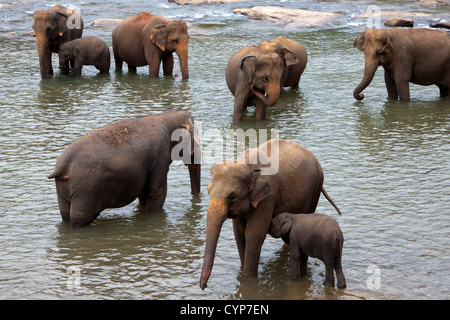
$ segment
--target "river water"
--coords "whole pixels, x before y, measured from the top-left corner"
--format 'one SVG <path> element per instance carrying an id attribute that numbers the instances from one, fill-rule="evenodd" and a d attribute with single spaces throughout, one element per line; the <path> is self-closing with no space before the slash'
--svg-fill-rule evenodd
<path id="1" fill-rule="evenodd" d="M 19 36 L 31 30 L 34 10 L 51 7 L 47 1 L 29 1 L 0 9 L 0 144 L 0 298 L 5 299 L 449 299 L 450 173 L 450 100 L 439 98 L 438 88 L 411 85 L 411 103 L 388 101 L 381 69 L 367 89 L 363 101 L 355 101 L 351 93 L 363 76 L 364 56 L 351 45 L 366 24 L 368 19 L 357 17 L 374 4 L 381 9 L 446 14 L 445 9 L 411 10 L 412 1 L 381 2 L 261 1 L 217 5 L 181 6 L 163 1 L 136 0 L 103 2 L 77 1 L 61 4 L 79 7 L 85 22 L 84 36 L 95 35 L 111 46 L 112 25 L 92 27 L 88 23 L 101 18 L 119 19 L 143 11 L 187 21 L 190 35 L 189 54 L 190 80 L 184 81 L 177 76 L 149 80 L 147 68 L 138 68 L 138 75 L 115 75 L 113 64 L 109 76 L 100 76 L 94 67 L 85 67 L 81 79 L 56 73 L 53 79 L 41 81 L 35 38 Z M 263 246 L 258 279 L 247 279 L 240 276 L 240 263 L 230 221 L 225 221 L 219 241 L 215 263 L 208 288 L 203 291 L 199 288 L 209 198 L 206 190 L 212 165 L 220 154 L 208 151 L 214 143 L 225 140 L 227 129 L 276 129 L 280 138 L 297 141 L 315 154 L 324 169 L 326 190 L 344 213 L 340 217 L 322 196 L 317 211 L 336 217 L 344 234 L 343 266 L 348 288 L 341 290 L 323 287 L 324 267 L 320 260 L 310 259 L 308 276 L 300 282 L 290 281 L 287 248 L 280 239 L 267 237 Z M 168 195 L 162 212 L 150 215 L 138 211 L 135 202 L 123 208 L 106 210 L 88 228 L 72 229 L 62 222 L 59 213 L 54 182 L 45 178 L 53 169 L 57 157 L 75 139 L 97 128 L 118 120 L 159 113 L 168 108 L 189 110 L 201 125 L 204 151 L 201 195 L 191 196 L 187 167 L 174 161 L 169 172 Z M 254 108 L 249 108 L 241 124 L 232 124 L 233 97 L 226 86 L 224 72 L 228 60 L 238 49 L 283 35 L 303 44 L 308 52 L 309 60 L 298 90 L 284 89 L 279 102 L 268 110 L 266 121 L 254 123 Z M 292 29 L 281 23 L 252 20 L 232 12 L 234 8 L 271 4 L 292 8 L 337 12 L 340 16 L 325 26 Z M 428 26 L 429 18 L 417 17 L 416 26 Z M 176 57 L 174 73 L 181 74 Z M 58 65 L 54 54 L 53 65 Z"/>

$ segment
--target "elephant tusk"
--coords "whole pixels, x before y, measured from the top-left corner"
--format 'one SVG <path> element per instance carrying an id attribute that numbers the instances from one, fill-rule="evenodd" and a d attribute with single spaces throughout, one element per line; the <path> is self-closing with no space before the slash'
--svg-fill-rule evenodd
<path id="1" fill-rule="evenodd" d="M 265 92 L 264 97 L 267 97 L 269 95 L 266 93 Z"/>

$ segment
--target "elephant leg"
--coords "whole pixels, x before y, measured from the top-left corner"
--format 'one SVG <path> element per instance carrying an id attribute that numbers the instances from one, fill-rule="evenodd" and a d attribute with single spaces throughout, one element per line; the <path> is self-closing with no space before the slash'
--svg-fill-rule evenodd
<path id="1" fill-rule="evenodd" d="M 161 58 L 158 54 L 150 52 L 151 51 L 147 51 L 145 52 L 145 56 L 148 66 L 149 64 L 149 77 L 152 78 L 156 78 L 159 76 L 159 72 L 161 63 Z"/>
<path id="2" fill-rule="evenodd" d="M 411 78 L 411 71 L 400 74 L 400 71 L 397 71 L 394 75 L 395 85 L 399 96 L 401 101 L 409 102 L 410 100 L 409 81 Z"/>
<path id="3" fill-rule="evenodd" d="M 172 53 L 170 53 L 164 58 L 163 63 L 163 70 L 164 76 L 168 76 L 172 75 L 173 72 L 174 60 Z"/>
<path id="4" fill-rule="evenodd" d="M 336 262 L 335 266 L 335 270 L 337 278 L 337 284 L 338 288 L 346 288 L 346 282 L 344 274 L 342 268 L 340 260 L 340 257 L 339 257 Z"/>
<path id="5" fill-rule="evenodd" d="M 146 212 L 149 213 L 156 212 L 162 209 L 164 203 L 166 198 L 167 192 L 167 172 L 165 172 L 165 176 L 161 178 L 162 174 L 158 175 L 160 177 L 151 177 L 147 183 L 146 187 L 143 192 L 139 197 L 139 201 L 141 206 L 145 207 Z"/>
<path id="6" fill-rule="evenodd" d="M 80 77 L 82 72 L 83 63 L 80 61 L 76 60 L 74 64 L 74 74 L 76 77 Z"/>
<path id="7" fill-rule="evenodd" d="M 290 246 L 289 261 L 290 266 L 291 276 L 294 280 L 298 280 L 300 278 L 301 274 L 300 269 L 302 265 L 301 260 L 301 256 L 300 249 L 297 243 L 295 243 L 291 242 Z"/>
<path id="8" fill-rule="evenodd" d="M 325 267 L 325 279 L 323 283 L 326 286 L 334 286 L 334 261 L 324 261 Z"/>
<path id="9" fill-rule="evenodd" d="M 261 249 L 270 225 L 275 204 L 275 199 L 268 199 L 266 198 L 258 204 L 257 208 L 250 210 L 254 211 L 250 214 L 245 227 L 245 245 L 244 260 L 242 272 L 243 276 L 248 277 L 256 277 L 258 273 L 258 268 L 260 257 Z"/>
<path id="10" fill-rule="evenodd" d="M 241 263 L 241 267 L 242 267 L 244 263 L 245 243 L 245 220 L 238 219 L 234 219 L 232 220 L 233 224 L 233 229 L 237 246 L 238 248 Z"/>
<path id="11" fill-rule="evenodd" d="M 440 96 L 443 97 L 448 97 L 449 95 L 449 88 L 447 88 L 443 85 L 439 84 L 436 85 L 439 87 L 440 92 Z"/>
<path id="12" fill-rule="evenodd" d="M 300 260 L 300 275 L 301 277 L 305 277 L 307 274 L 307 270 L 308 256 L 302 252 L 301 251 Z"/>
<path id="13" fill-rule="evenodd" d="M 136 74 L 137 72 L 137 67 L 135 66 L 131 66 L 133 65 L 128 64 L 128 73 L 131 73 Z"/>
<path id="14" fill-rule="evenodd" d="M 256 109 L 256 121 L 261 121 L 265 119 L 266 115 L 266 110 L 267 108 L 265 104 L 264 106 L 264 103 L 258 99 L 257 100 L 255 105 Z"/>
<path id="15" fill-rule="evenodd" d="M 398 98 L 398 94 L 394 79 L 392 78 L 391 74 L 387 71 L 385 70 L 384 74 L 385 82 L 388 93 L 388 98 L 391 99 L 397 100 Z"/>

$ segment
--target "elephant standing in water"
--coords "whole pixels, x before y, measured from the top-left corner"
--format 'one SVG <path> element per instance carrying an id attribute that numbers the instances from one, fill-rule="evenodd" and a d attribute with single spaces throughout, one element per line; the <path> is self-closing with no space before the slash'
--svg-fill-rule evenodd
<path id="1" fill-rule="evenodd" d="M 384 76 L 389 98 L 410 102 L 409 82 L 421 85 L 430 85 L 434 84 L 438 86 L 442 97 L 448 97 L 450 92 L 450 34 L 446 32 L 420 28 L 416 29 L 374 29 L 365 31 L 355 39 L 353 46 L 365 53 L 365 65 L 364 76 L 361 82 L 354 90 L 354 99 L 361 100 L 365 97 L 361 92 L 370 84 L 378 67 L 383 65 L 384 71 Z"/>
<path id="2" fill-rule="evenodd" d="M 307 274 L 307 265 L 308 257 L 318 258 L 325 263 L 325 279 L 323 284 L 327 286 L 334 286 L 334 271 L 336 271 L 338 288 L 346 288 L 346 283 L 341 263 L 342 257 L 342 251 L 344 239 L 342 232 L 336 220 L 329 216 L 317 213 L 309 214 L 300 214 L 282 213 L 273 218 L 268 233 L 275 238 L 282 238 L 290 247 L 289 260 L 292 278 L 296 280 Z"/>
<path id="3" fill-rule="evenodd" d="M 206 288 L 208 280 L 212 270 L 218 240 L 223 223 L 228 218 L 233 218 L 233 228 L 242 266 L 242 272 L 244 276 L 257 276 L 261 249 L 273 217 L 283 212 L 295 212 L 314 213 L 321 193 L 321 191 L 340 214 L 340 211 L 324 190 L 323 185 L 324 178 L 322 169 L 316 157 L 304 147 L 295 142 L 291 141 L 272 139 L 256 148 L 246 150 L 239 158 L 233 161 L 216 163 L 213 167 L 211 173 L 211 181 L 208 186 L 210 199 L 207 217 L 207 224 L 204 259 L 200 283 L 202 289 Z"/>
<path id="4" fill-rule="evenodd" d="M 35 32 L 39 58 L 40 70 L 42 79 L 53 77 L 52 57 L 52 53 L 58 53 L 60 44 L 82 37 L 82 35 L 84 24 L 82 19 L 79 14 L 72 10 L 60 5 L 56 5 L 48 10 L 37 10 L 34 14 L 34 20 L 33 29 Z"/>
<path id="5" fill-rule="evenodd" d="M 94 131 L 73 142 L 61 155 L 57 161 L 54 172 L 47 177 L 55 179 L 61 218 L 75 228 L 90 224 L 105 208 L 116 208 L 124 206 L 139 198 L 139 203 L 150 213 L 161 209 L 165 201 L 167 189 L 167 175 L 171 162 L 178 159 L 183 152 L 182 159 L 188 167 L 191 179 L 191 192 L 197 195 L 200 191 L 200 162 L 198 158 L 200 151 L 199 139 L 191 115 L 185 111 L 170 110 L 158 115 L 153 115 L 141 118 L 120 121 Z"/>
<path id="6" fill-rule="evenodd" d="M 187 24 L 183 21 L 173 21 L 145 12 L 138 13 L 138 15 L 126 18 L 114 28 L 112 36 L 112 44 L 115 61 L 116 71 L 121 71 L 124 60 L 128 65 L 129 72 L 136 72 L 136 67 L 149 65 L 149 74 L 150 78 L 159 76 L 160 64 L 163 63 L 163 72 L 165 76 L 172 75 L 174 63 L 172 52 L 176 52 L 179 58 L 181 71 L 183 79 L 189 79 L 188 62 L 188 39 Z"/>
<path id="7" fill-rule="evenodd" d="M 229 61 L 226 68 L 225 74 L 227 85 L 229 89 L 235 97 L 234 104 L 234 110 L 233 121 L 240 121 L 247 106 L 255 106 L 256 110 L 256 121 L 265 119 L 266 113 L 266 107 L 274 105 L 278 100 L 280 96 L 282 87 L 298 87 L 301 75 L 306 67 L 307 59 L 307 55 L 306 51 L 302 45 L 296 42 L 280 36 L 279 38 L 261 43 L 257 46 L 246 47 L 238 51 Z"/>

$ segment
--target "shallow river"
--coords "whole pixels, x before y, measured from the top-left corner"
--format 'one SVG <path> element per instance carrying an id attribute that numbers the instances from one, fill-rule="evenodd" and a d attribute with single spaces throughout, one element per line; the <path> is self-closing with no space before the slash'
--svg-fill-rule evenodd
<path id="1" fill-rule="evenodd" d="M 221 5 L 181 6 L 163 1 L 136 0 L 103 2 L 77 1 L 70 3 L 80 8 L 86 25 L 84 34 L 100 37 L 111 47 L 112 25 L 92 27 L 88 23 L 100 18 L 122 18 L 143 11 L 187 21 L 190 35 L 189 80 L 183 81 L 178 76 L 148 80 L 148 67 L 138 68 L 138 74 L 115 75 L 113 64 L 109 76 L 99 76 L 95 67 L 85 67 L 81 79 L 56 73 L 53 79 L 41 81 L 35 38 L 9 35 L 0 40 L 0 298 L 5 299 L 449 299 L 450 173 L 450 99 L 440 99 L 437 87 L 411 86 L 411 103 L 387 101 L 382 69 L 378 71 L 362 102 L 355 101 L 351 93 L 363 76 L 364 56 L 351 45 L 368 20 L 357 17 L 371 5 L 378 5 L 381 10 L 411 11 L 411 1 L 379 2 L 259 1 Z M 138 211 L 135 202 L 123 208 L 106 210 L 89 227 L 73 230 L 61 221 L 54 182 L 45 178 L 53 169 L 57 157 L 75 139 L 97 128 L 118 120 L 159 113 L 168 108 L 188 110 L 202 125 L 203 146 L 207 150 L 217 138 L 210 134 L 218 131 L 224 141 L 228 129 L 274 129 L 284 139 L 296 141 L 313 151 L 326 173 L 324 186 L 343 212 L 340 217 L 322 195 L 317 211 L 329 214 L 337 219 L 344 234 L 343 266 L 347 281 L 347 289 L 323 288 L 324 266 L 319 260 L 310 259 L 308 276 L 298 283 L 290 280 L 288 264 L 288 247 L 279 239 L 267 237 L 263 247 L 257 280 L 240 276 L 240 263 L 230 220 L 225 222 L 219 241 L 215 263 L 208 287 L 203 291 L 199 288 L 209 198 L 206 189 L 217 154 L 204 152 L 201 195 L 191 196 L 188 169 L 180 162 L 173 162 L 169 174 L 168 193 L 163 211 L 150 215 Z M 241 124 L 232 124 L 233 97 L 226 86 L 224 72 L 228 60 L 239 48 L 282 36 L 301 42 L 309 53 L 309 60 L 298 90 L 285 89 L 279 102 L 269 109 L 266 122 L 254 123 L 254 108 L 249 108 Z M 232 12 L 233 8 L 275 3 L 283 7 L 337 12 L 341 15 L 326 26 L 291 29 L 282 23 L 252 20 Z M 51 6 L 42 0 L 0 8 L 0 34 L 15 32 L 19 35 L 31 30 L 33 11 Z M 417 18 L 416 26 L 429 26 L 429 18 Z M 438 15 L 446 10 L 418 10 Z M 174 73 L 181 74 L 176 57 Z M 58 65 L 54 54 L 53 65 Z"/>

